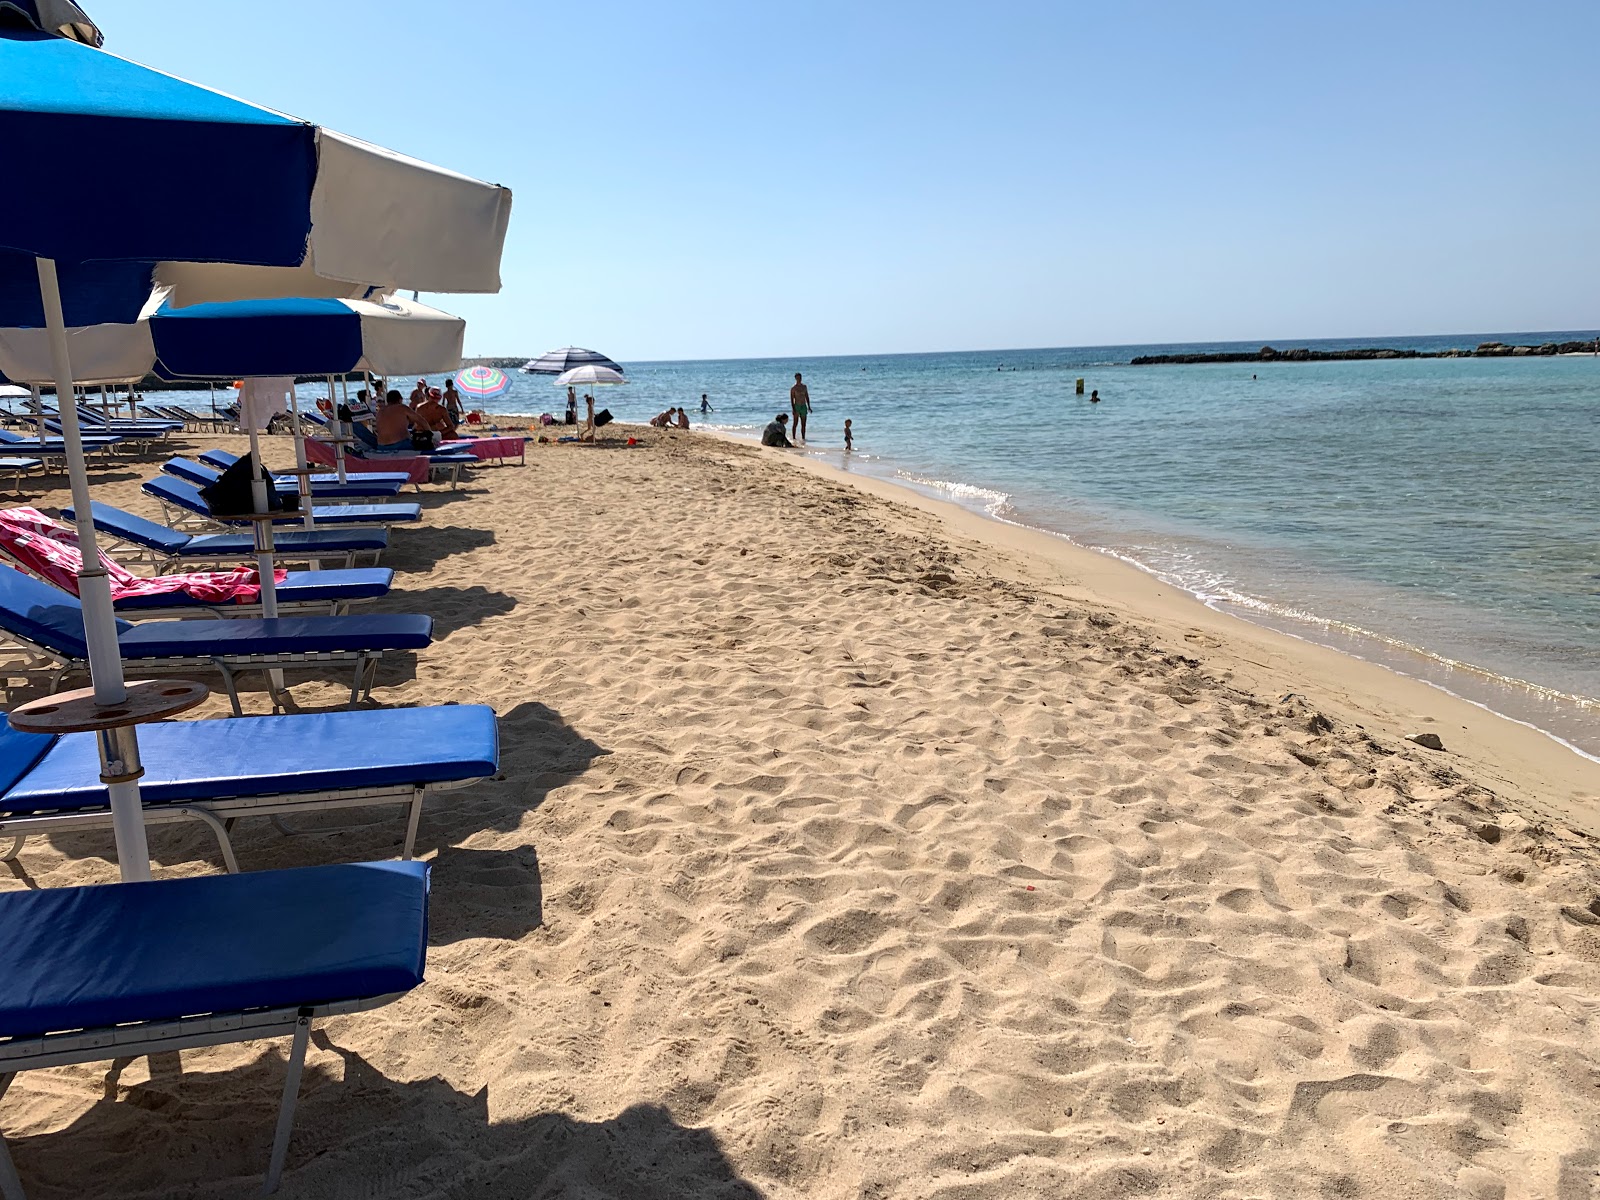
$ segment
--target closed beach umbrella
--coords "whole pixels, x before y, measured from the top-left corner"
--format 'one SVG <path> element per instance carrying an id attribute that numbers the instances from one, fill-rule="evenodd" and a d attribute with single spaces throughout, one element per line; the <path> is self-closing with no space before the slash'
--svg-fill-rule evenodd
<path id="1" fill-rule="evenodd" d="M 458 390 L 464 395 L 482 400 L 496 398 L 510 389 L 511 381 L 504 372 L 496 368 L 481 365 L 468 368 L 457 375 Z"/>
<path id="2" fill-rule="evenodd" d="M 405 288 L 442 292 L 498 292 L 499 262 L 510 211 L 511 193 L 146 68 L 99 50 L 99 34 L 76 7 L 57 0 L 8 0 L 0 33 L 0 141 L 8 168 L 31 182 L 9 192 L 0 224 L 0 327 L 44 328 L 47 336 L 84 562 L 99 562 L 73 390 L 68 328 L 137 321 L 157 282 L 173 287 L 173 304 L 270 296 L 367 296 Z M 123 879 L 150 877 L 137 784 L 125 767 L 138 757 L 131 726 L 101 739 Z M 96 568 L 79 580 L 95 697 L 106 706 L 126 698 L 108 579 Z M 138 187 L 100 187 L 84 180 L 138 178 Z M 194 186 L 201 175 L 233 181 L 226 191 Z M 16 28 L 17 18 L 31 18 L 35 28 Z"/>
<path id="3" fill-rule="evenodd" d="M 576 367 L 588 365 L 606 367 L 621 373 L 624 369 L 611 359 L 595 351 L 571 346 L 548 352 L 524 364 L 521 370 L 526 373 L 559 375 Z"/>

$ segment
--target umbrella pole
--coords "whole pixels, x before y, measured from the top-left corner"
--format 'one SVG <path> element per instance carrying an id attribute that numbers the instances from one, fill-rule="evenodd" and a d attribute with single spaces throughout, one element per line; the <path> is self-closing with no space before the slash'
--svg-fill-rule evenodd
<path id="1" fill-rule="evenodd" d="M 315 526 L 310 476 L 306 474 L 307 464 L 304 443 L 304 434 L 301 426 L 298 406 L 297 387 L 291 387 L 290 404 L 293 423 L 293 436 L 296 455 L 297 468 L 301 473 L 299 477 L 299 492 L 304 513 L 304 529 L 313 530 Z M 313 558 L 309 568 L 314 571 L 320 569 L 320 562 Z M 332 390 L 330 377 L 330 395 Z"/>
<path id="2" fill-rule="evenodd" d="M 78 581 L 94 696 L 99 705 L 121 704 L 127 698 L 108 574 L 101 564 L 93 518 L 78 415 L 72 402 L 72 374 L 56 265 L 53 259 L 37 258 L 36 262 L 62 427 L 66 461 L 82 557 Z M 138 781 L 142 772 L 133 725 L 97 733 L 102 777 L 108 789 L 119 868 L 123 882 L 150 880 L 150 867 Z"/>

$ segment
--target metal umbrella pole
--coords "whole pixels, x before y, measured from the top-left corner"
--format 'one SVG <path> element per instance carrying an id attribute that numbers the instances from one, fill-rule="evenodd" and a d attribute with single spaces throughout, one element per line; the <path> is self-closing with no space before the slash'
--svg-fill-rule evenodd
<path id="1" fill-rule="evenodd" d="M 54 259 L 36 258 L 36 262 L 60 414 L 68 475 L 82 555 L 78 581 L 94 696 L 99 705 L 122 705 L 127 699 L 109 577 L 101 562 L 94 525 L 78 415 L 72 402 L 72 374 L 57 269 Z M 118 864 L 123 882 L 150 880 L 149 858 L 138 780 L 143 773 L 134 725 L 97 731 L 102 780 L 107 786 L 112 814 Z"/>

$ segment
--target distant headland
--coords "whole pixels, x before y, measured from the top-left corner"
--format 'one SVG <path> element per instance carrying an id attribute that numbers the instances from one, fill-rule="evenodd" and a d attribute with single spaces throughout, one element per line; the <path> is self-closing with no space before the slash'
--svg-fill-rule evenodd
<path id="1" fill-rule="evenodd" d="M 1356 348 L 1337 350 L 1316 350 L 1300 348 L 1281 351 L 1265 345 L 1257 352 L 1183 353 L 1135 356 L 1130 361 L 1130 365 L 1226 364 L 1440 358 L 1553 356 L 1567 354 L 1591 354 L 1600 349 L 1600 338 L 1535 345 L 1514 345 L 1498 342 L 1483 342 L 1474 349 L 1458 348 L 1429 351 L 1387 348 Z"/>

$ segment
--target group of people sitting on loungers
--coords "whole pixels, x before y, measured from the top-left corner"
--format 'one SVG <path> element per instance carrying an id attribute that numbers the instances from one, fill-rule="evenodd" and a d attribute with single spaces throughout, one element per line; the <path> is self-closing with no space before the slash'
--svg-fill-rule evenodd
<path id="1" fill-rule="evenodd" d="M 446 384 L 450 395 L 442 396 L 439 389 L 426 387 L 424 380 L 419 380 L 409 407 L 398 389 L 387 391 L 384 403 L 376 408 L 372 429 L 357 421 L 353 427 L 355 436 L 370 448 L 381 451 L 433 448 L 442 442 L 455 439 L 458 434 L 458 419 L 461 403 L 452 384 Z M 454 406 L 447 404 L 453 397 Z"/>
<path id="2" fill-rule="evenodd" d="M 690 423 L 684 408 L 680 407 L 674 408 L 670 406 L 665 410 L 651 419 L 649 423 L 654 427 L 663 429 L 674 428 L 686 430 L 690 429 Z"/>

